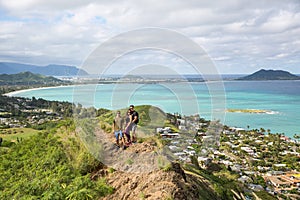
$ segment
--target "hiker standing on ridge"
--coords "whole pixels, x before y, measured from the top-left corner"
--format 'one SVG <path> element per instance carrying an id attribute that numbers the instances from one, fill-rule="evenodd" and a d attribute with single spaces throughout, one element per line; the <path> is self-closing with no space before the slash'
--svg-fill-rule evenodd
<path id="1" fill-rule="evenodd" d="M 138 112 L 134 110 L 134 105 L 130 105 L 129 110 L 130 108 L 131 113 L 131 117 L 132 133 L 132 142 L 135 142 L 133 143 L 137 142 L 137 138 L 136 133 L 137 125 L 139 121 L 139 117 Z"/>
<path id="2" fill-rule="evenodd" d="M 125 127 L 124 132 L 127 139 L 127 143 L 126 144 L 127 146 L 131 145 L 131 138 L 130 133 L 132 129 L 131 122 L 132 121 L 131 119 L 132 115 L 131 117 L 131 111 L 129 108 L 128 110 L 125 117 Z"/>
<path id="3" fill-rule="evenodd" d="M 119 140 L 120 137 L 123 144 L 123 148 L 125 146 L 124 135 L 123 137 L 122 130 L 124 121 L 120 114 L 120 111 L 117 111 L 117 113 L 114 119 L 113 124 L 113 131 L 115 135 L 116 139 L 116 144 L 119 148 L 120 147 Z"/>

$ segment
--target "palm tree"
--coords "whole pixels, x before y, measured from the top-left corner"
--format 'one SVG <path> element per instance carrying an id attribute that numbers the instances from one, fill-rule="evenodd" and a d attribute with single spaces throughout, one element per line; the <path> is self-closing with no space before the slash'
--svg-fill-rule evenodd
<path id="1" fill-rule="evenodd" d="M 260 128 L 260 131 L 263 133 L 265 133 L 265 129 L 264 128 Z"/>

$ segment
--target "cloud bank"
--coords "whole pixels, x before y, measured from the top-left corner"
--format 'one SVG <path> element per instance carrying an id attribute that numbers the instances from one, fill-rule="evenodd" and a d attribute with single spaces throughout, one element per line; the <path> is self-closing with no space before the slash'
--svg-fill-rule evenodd
<path id="1" fill-rule="evenodd" d="M 175 30 L 189 37 L 202 47 L 213 59 L 220 73 L 251 73 L 261 68 L 283 69 L 296 73 L 300 73 L 300 37 L 300 2 L 291 0 L 285 1 L 276 0 L 272 1 L 264 0 L 258 2 L 241 0 L 217 1 L 182 1 L 178 0 L 168 1 L 120 1 L 116 0 L 108 1 L 76 0 L 70 1 L 22 0 L 24 1 L 12 0 L 8 1 L 0 0 L 0 61 L 9 61 L 42 64 L 56 63 L 63 64 L 70 64 L 80 66 L 92 51 L 103 42 L 120 33 L 134 29 L 146 27 L 160 27 Z M 137 54 L 127 58 L 127 62 L 137 62 L 141 59 Z M 174 62 L 175 58 L 162 55 L 159 59 L 166 59 L 163 63 Z M 153 56 L 145 55 L 144 59 L 148 57 L 153 60 Z"/>

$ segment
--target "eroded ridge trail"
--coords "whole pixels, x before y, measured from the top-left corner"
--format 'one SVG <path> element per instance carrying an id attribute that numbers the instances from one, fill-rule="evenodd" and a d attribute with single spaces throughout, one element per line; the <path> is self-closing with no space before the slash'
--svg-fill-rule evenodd
<path id="1" fill-rule="evenodd" d="M 179 163 L 175 164 L 172 162 L 162 164 L 162 159 L 166 159 L 166 153 L 161 150 L 154 144 L 150 142 L 137 143 L 124 150 L 115 146 L 115 139 L 113 133 L 107 133 L 100 129 L 97 129 L 96 134 L 97 140 L 102 147 L 103 163 L 109 168 L 115 169 L 109 173 L 107 169 L 103 174 L 103 170 L 96 173 L 94 178 L 99 177 L 105 177 L 108 184 L 115 188 L 114 193 L 103 198 L 103 200 L 110 200 L 112 199 L 125 200 L 129 199 L 134 200 L 138 200 L 142 199 L 153 200 L 169 199 L 180 200 L 184 199 L 187 200 L 202 199 L 218 199 L 212 189 L 210 184 L 197 177 L 192 174 L 185 174 Z"/>
<path id="2" fill-rule="evenodd" d="M 115 145 L 115 139 L 113 133 L 107 133 L 100 129 L 97 129 L 95 135 L 96 133 L 96 138 L 99 143 L 101 147 L 100 157 L 101 157 L 100 161 L 106 165 L 116 170 L 127 172 L 138 173 L 150 172 L 154 170 L 158 170 L 160 163 L 159 163 L 161 159 L 164 159 L 163 156 L 158 148 L 154 146 L 147 142 L 133 144 L 124 150 L 121 146 L 120 148 Z"/>

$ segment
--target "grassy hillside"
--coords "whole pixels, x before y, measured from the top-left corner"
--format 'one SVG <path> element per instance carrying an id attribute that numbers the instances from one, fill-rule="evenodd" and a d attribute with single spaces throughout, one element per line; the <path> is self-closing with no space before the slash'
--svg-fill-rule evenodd
<path id="1" fill-rule="evenodd" d="M 70 121 L 61 121 L 56 128 L 46 131 L 42 131 L 35 133 L 30 137 L 24 139 L 16 144 L 12 143 L 10 147 L 0 147 L 0 199 L 95 199 L 110 193 L 114 190 L 105 183 L 104 179 L 99 179 L 96 181 L 91 181 L 91 173 L 101 167 L 101 163 L 94 159 L 86 150 L 79 140 L 71 134 L 72 130 Z"/>
<path id="2" fill-rule="evenodd" d="M 34 74 L 30 72 L 20 72 L 22 73 L 14 74 L 1 74 L 0 77 L 0 84 L 3 85 L 26 85 L 45 84 L 53 84 L 64 83 L 65 81 L 49 76 L 50 77 L 38 74 Z"/>
<path id="3" fill-rule="evenodd" d="M 43 85 L 52 84 L 56 84 L 62 83 L 66 82 L 50 76 L 50 77 L 38 74 L 34 74 L 30 72 L 20 72 L 22 73 L 14 74 L 0 74 L 0 85 L 30 85 L 45 84 Z"/>
<path id="4" fill-rule="evenodd" d="M 30 137 L 39 133 L 41 131 L 30 128 L 2 128 L 4 129 L 0 129 L 0 137 L 1 137 L 5 140 L 9 141 L 10 142 L 14 142 L 29 138 Z"/>

